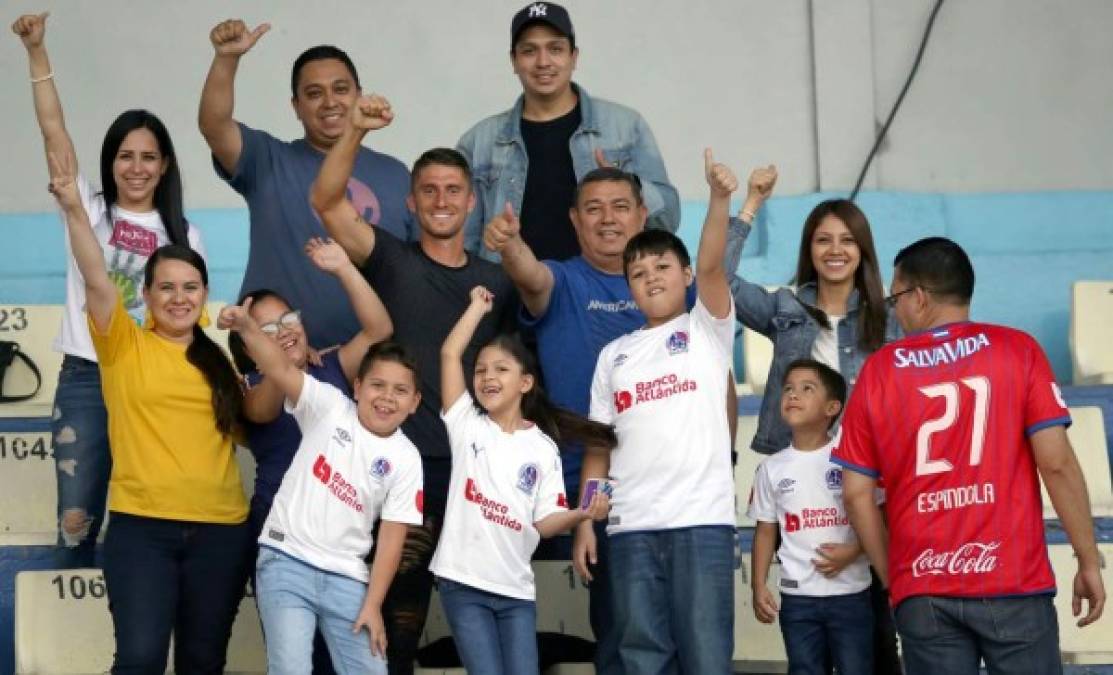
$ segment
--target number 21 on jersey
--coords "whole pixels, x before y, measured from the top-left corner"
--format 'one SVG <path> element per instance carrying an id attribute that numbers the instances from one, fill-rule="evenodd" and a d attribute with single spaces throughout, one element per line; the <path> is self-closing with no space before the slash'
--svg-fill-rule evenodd
<path id="1" fill-rule="evenodd" d="M 932 436 L 953 426 L 958 419 L 960 412 L 960 386 L 974 391 L 974 405 L 969 448 L 969 462 L 972 467 L 980 464 L 984 446 L 991 392 L 990 380 L 981 376 L 963 378 L 958 382 L 946 382 L 919 388 L 920 393 L 929 398 L 943 398 L 945 406 L 943 414 L 939 417 L 925 422 L 919 428 L 916 439 L 916 476 L 932 475 L 952 470 L 954 466 L 946 459 L 931 459 L 931 444 Z"/>

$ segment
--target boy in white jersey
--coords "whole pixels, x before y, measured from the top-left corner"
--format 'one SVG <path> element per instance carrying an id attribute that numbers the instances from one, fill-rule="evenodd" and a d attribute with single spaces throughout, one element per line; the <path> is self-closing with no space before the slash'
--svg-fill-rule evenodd
<path id="1" fill-rule="evenodd" d="M 792 432 L 792 445 L 762 461 L 756 472 L 748 515 L 757 522 L 752 551 L 753 612 L 760 622 L 771 623 L 779 616 L 791 673 L 830 673 L 830 663 L 841 673 L 873 673 L 873 612 L 868 589 L 871 581 L 868 563 L 849 523 L 842 498 L 842 469 L 829 460 L 837 438 L 830 433 L 844 406 L 848 389 L 842 375 L 814 359 L 799 359 L 788 365 L 781 394 L 781 415 Z M 778 553 L 781 562 L 780 587 L 782 601 L 780 608 L 766 585 L 779 525 L 783 537 Z"/>
<path id="2" fill-rule="evenodd" d="M 616 481 L 608 527 L 611 562 L 609 570 L 620 659 L 627 675 L 666 672 L 719 675 L 731 673 L 733 644 L 734 497 L 728 419 L 724 407 L 734 339 L 734 308 L 722 263 L 726 237 L 730 196 L 739 183 L 728 167 L 713 162 L 710 149 L 705 151 L 705 174 L 710 187 L 710 204 L 701 237 L 695 276 L 683 242 L 668 232 L 650 229 L 632 238 L 624 251 L 624 270 L 633 298 L 646 319 L 646 326 L 608 344 L 599 355 L 592 385 L 591 418 L 615 426 L 619 446 L 609 453 L 590 447 L 584 458 L 583 480 L 608 477 Z M 572 558 L 579 574 L 587 578 L 597 542 L 589 523 L 578 525 Z M 695 277 L 699 295 L 691 313 L 686 311 L 685 292 Z"/>
<path id="3" fill-rule="evenodd" d="M 319 381 L 292 364 L 277 343 L 265 335 L 249 314 L 250 298 L 242 306 L 230 305 L 222 310 L 218 325 L 238 331 L 260 371 L 286 394 L 286 410 L 293 415 L 303 433 L 301 443 L 279 489 L 262 530 L 256 576 L 257 601 L 265 632 L 269 674 L 308 673 L 312 671 L 312 641 L 318 626 L 338 672 L 387 674 L 385 630 L 380 607 L 397 569 L 408 526 L 422 523 L 422 469 L 418 451 L 398 428 L 420 403 L 414 362 L 400 345 L 384 341 L 371 347 L 360 364 L 353 387 L 354 402 L 333 386 Z M 370 571 L 363 560 L 377 543 Z M 380 523 L 377 542 L 371 536 L 377 519 Z"/>

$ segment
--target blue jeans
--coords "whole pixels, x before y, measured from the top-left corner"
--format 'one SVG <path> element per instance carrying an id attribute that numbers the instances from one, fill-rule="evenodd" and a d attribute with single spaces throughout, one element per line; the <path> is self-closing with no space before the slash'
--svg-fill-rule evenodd
<path id="1" fill-rule="evenodd" d="M 597 564 L 590 566 L 593 579 L 588 586 L 589 596 L 589 616 L 591 628 L 596 640 L 596 649 L 594 661 L 597 675 L 624 675 L 618 650 L 618 637 L 614 622 L 613 597 L 609 575 L 610 553 L 605 521 L 595 521 L 593 525 L 597 543 Z"/>
<path id="2" fill-rule="evenodd" d="M 222 673 L 232 626 L 244 589 L 244 554 L 251 547 L 249 524 L 227 525 L 166 520 L 112 512 L 104 546 L 104 573 L 116 640 L 113 673 L 153 674 L 165 672 L 172 632 L 175 640 L 174 669 L 176 673 Z"/>
<path id="3" fill-rule="evenodd" d="M 829 664 L 833 664 L 840 674 L 873 673 L 873 639 L 874 621 L 869 589 L 855 594 L 822 597 L 782 594 L 779 621 L 785 644 L 790 675 L 826 675 L 831 672 Z"/>
<path id="4" fill-rule="evenodd" d="M 56 464 L 58 536 L 58 566 L 64 568 L 95 567 L 95 550 L 96 540 L 103 523 L 108 485 L 112 467 L 107 428 L 107 414 L 102 394 L 98 363 L 67 354 L 63 360 L 57 385 L 52 423 L 52 449 Z"/>
<path id="5" fill-rule="evenodd" d="M 900 638 L 906 674 L 947 673 L 951 675 L 977 675 L 982 658 L 990 675 L 1000 673 L 1049 675 L 1062 672 L 1057 619 L 1051 594 L 1010 598 L 956 598 L 932 596 L 917 596 L 905 600 L 896 608 L 895 621 Z"/>
<path id="6" fill-rule="evenodd" d="M 443 608 L 452 631 L 458 652 L 467 672 L 476 675 L 536 675 L 539 671 L 536 637 L 536 602 L 495 594 L 439 577 L 437 583 Z"/>
<path id="7" fill-rule="evenodd" d="M 304 675 L 312 672 L 314 635 L 317 629 L 323 634 L 336 672 L 342 675 L 384 675 L 388 672 L 386 660 L 372 654 L 369 633 L 365 630 L 353 634 L 352 629 L 364 602 L 367 585 L 349 577 L 320 570 L 272 548 L 260 547 L 256 574 L 257 602 L 264 628 L 269 675 Z"/>
<path id="8" fill-rule="evenodd" d="M 610 536 L 610 579 L 613 597 L 614 628 L 617 634 L 619 655 L 626 675 L 681 673 L 692 675 L 729 675 L 732 671 L 734 610 L 733 599 L 735 548 L 734 529 L 728 526 L 709 526 L 657 531 L 623 533 Z"/>

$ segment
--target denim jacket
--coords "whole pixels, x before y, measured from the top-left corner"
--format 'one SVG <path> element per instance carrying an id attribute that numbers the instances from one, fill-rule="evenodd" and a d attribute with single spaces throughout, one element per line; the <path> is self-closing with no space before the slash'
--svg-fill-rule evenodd
<path id="1" fill-rule="evenodd" d="M 783 287 L 771 292 L 761 285 L 746 281 L 734 273 L 730 281 L 738 320 L 747 327 L 768 337 L 774 344 L 773 357 L 761 406 L 757 431 L 751 445 L 758 453 L 771 454 L 791 444 L 791 432 L 780 415 L 780 384 L 783 380 L 787 366 L 796 359 L 811 357 L 813 346 L 821 326 L 805 309 L 802 302 L 814 307 L 817 300 L 817 286 L 813 281 L 802 285 L 794 293 L 791 288 Z M 862 365 L 871 352 L 864 351 L 859 345 L 858 311 L 859 293 L 854 289 L 848 300 L 846 318 L 836 325 L 840 372 L 846 379 L 849 391 L 855 383 Z M 728 250 L 739 249 L 751 230 L 751 226 L 732 217 L 728 235 Z M 889 342 L 901 337 L 901 332 L 893 314 L 889 312 L 884 341 Z"/>
<path id="2" fill-rule="evenodd" d="M 633 109 L 604 100 L 591 98 L 584 89 L 573 83 L 581 107 L 582 121 L 570 138 L 570 151 L 577 181 L 597 166 L 594 154 L 596 148 L 602 149 L 607 161 L 624 170 L 638 175 L 642 182 L 643 198 L 648 211 L 647 227 L 676 231 L 679 225 L 680 211 L 678 192 L 670 182 L 653 134 L 644 119 Z M 498 256 L 481 246 L 483 227 L 509 200 L 516 213 L 520 213 L 527 174 L 528 158 L 520 127 L 524 99 L 521 95 L 511 109 L 482 120 L 461 137 L 456 147 L 468 160 L 472 171 L 477 203 L 465 226 L 465 248 L 496 261 Z"/>

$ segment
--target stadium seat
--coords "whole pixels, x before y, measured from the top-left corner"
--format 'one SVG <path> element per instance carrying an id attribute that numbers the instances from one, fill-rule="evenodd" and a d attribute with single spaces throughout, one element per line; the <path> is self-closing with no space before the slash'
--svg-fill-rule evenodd
<path id="1" fill-rule="evenodd" d="M 773 356 L 773 344 L 768 338 L 761 334 L 748 328 L 743 328 L 742 351 L 744 366 L 744 384 L 749 386 L 752 394 L 760 396 L 764 393 L 766 381 Z"/>
<path id="2" fill-rule="evenodd" d="M 1072 286 L 1071 309 L 1069 335 L 1075 385 L 1113 384 L 1113 349 L 1109 349 L 1113 341 L 1113 281 L 1076 281 Z"/>
<path id="3" fill-rule="evenodd" d="M 110 668 L 114 651 L 114 639 L 102 572 L 96 568 L 60 571 L 25 571 L 17 574 L 15 588 L 14 650 L 15 648 L 15 673 L 47 673 L 56 674 L 105 672 Z"/>
<path id="4" fill-rule="evenodd" d="M 752 450 L 750 445 L 756 432 L 758 420 L 757 416 L 747 415 L 741 415 L 738 420 L 735 446 L 738 458 L 737 463 L 734 469 L 735 479 L 736 523 L 741 527 L 755 527 L 755 522 L 746 515 L 751 490 L 756 469 L 765 456 Z"/>
<path id="5" fill-rule="evenodd" d="M 37 366 L 43 380 L 37 395 L 27 401 L 0 404 L 0 417 L 8 418 L 27 417 L 50 417 L 62 355 L 52 349 L 52 344 L 60 328 L 64 305 L 24 305 L 0 304 L 0 340 L 13 341 L 19 344 L 20 351 L 27 355 Z M 16 395 L 33 391 L 36 383 L 34 375 L 21 360 L 17 359 L 8 369 L 3 385 L 5 395 Z"/>
<path id="6" fill-rule="evenodd" d="M 1073 579 L 1078 566 L 1070 545 L 1049 545 L 1049 555 L 1055 574 L 1058 591 L 1054 602 L 1058 618 L 1063 664 L 1113 664 L 1113 632 L 1107 606 L 1106 613 L 1096 623 L 1084 628 L 1078 628 L 1071 611 Z M 1102 556 L 1102 576 L 1107 593 L 1113 586 L 1113 543 L 1099 543 L 1099 551 Z"/>
<path id="7" fill-rule="evenodd" d="M 537 593 L 537 631 L 557 633 L 580 637 L 587 640 L 594 640 L 590 626 L 588 606 L 588 589 L 574 572 L 571 561 L 536 561 L 531 564 L 534 570 Z"/>
<path id="8" fill-rule="evenodd" d="M 1082 469 L 1088 489 L 1093 515 L 1099 517 L 1113 517 L 1113 478 L 1111 478 L 1110 465 L 1103 416 L 1101 408 L 1088 406 L 1084 407 L 1071 408 L 1072 423 L 1067 432 Z M 1057 517 L 1041 479 L 1044 519 L 1053 519 Z"/>
<path id="9" fill-rule="evenodd" d="M 763 673 L 787 673 L 787 658 L 780 629 L 777 624 L 765 624 L 758 621 L 753 613 L 750 555 L 744 553 L 741 566 L 735 573 L 734 604 L 735 608 L 734 635 L 734 672 Z M 779 594 L 776 590 L 779 577 L 779 565 L 773 564 L 770 569 L 768 585 L 779 601 Z"/>
<path id="10" fill-rule="evenodd" d="M 53 545 L 56 540 L 56 471 L 51 450 L 51 434 L 47 431 L 0 431 L 0 545 Z"/>

